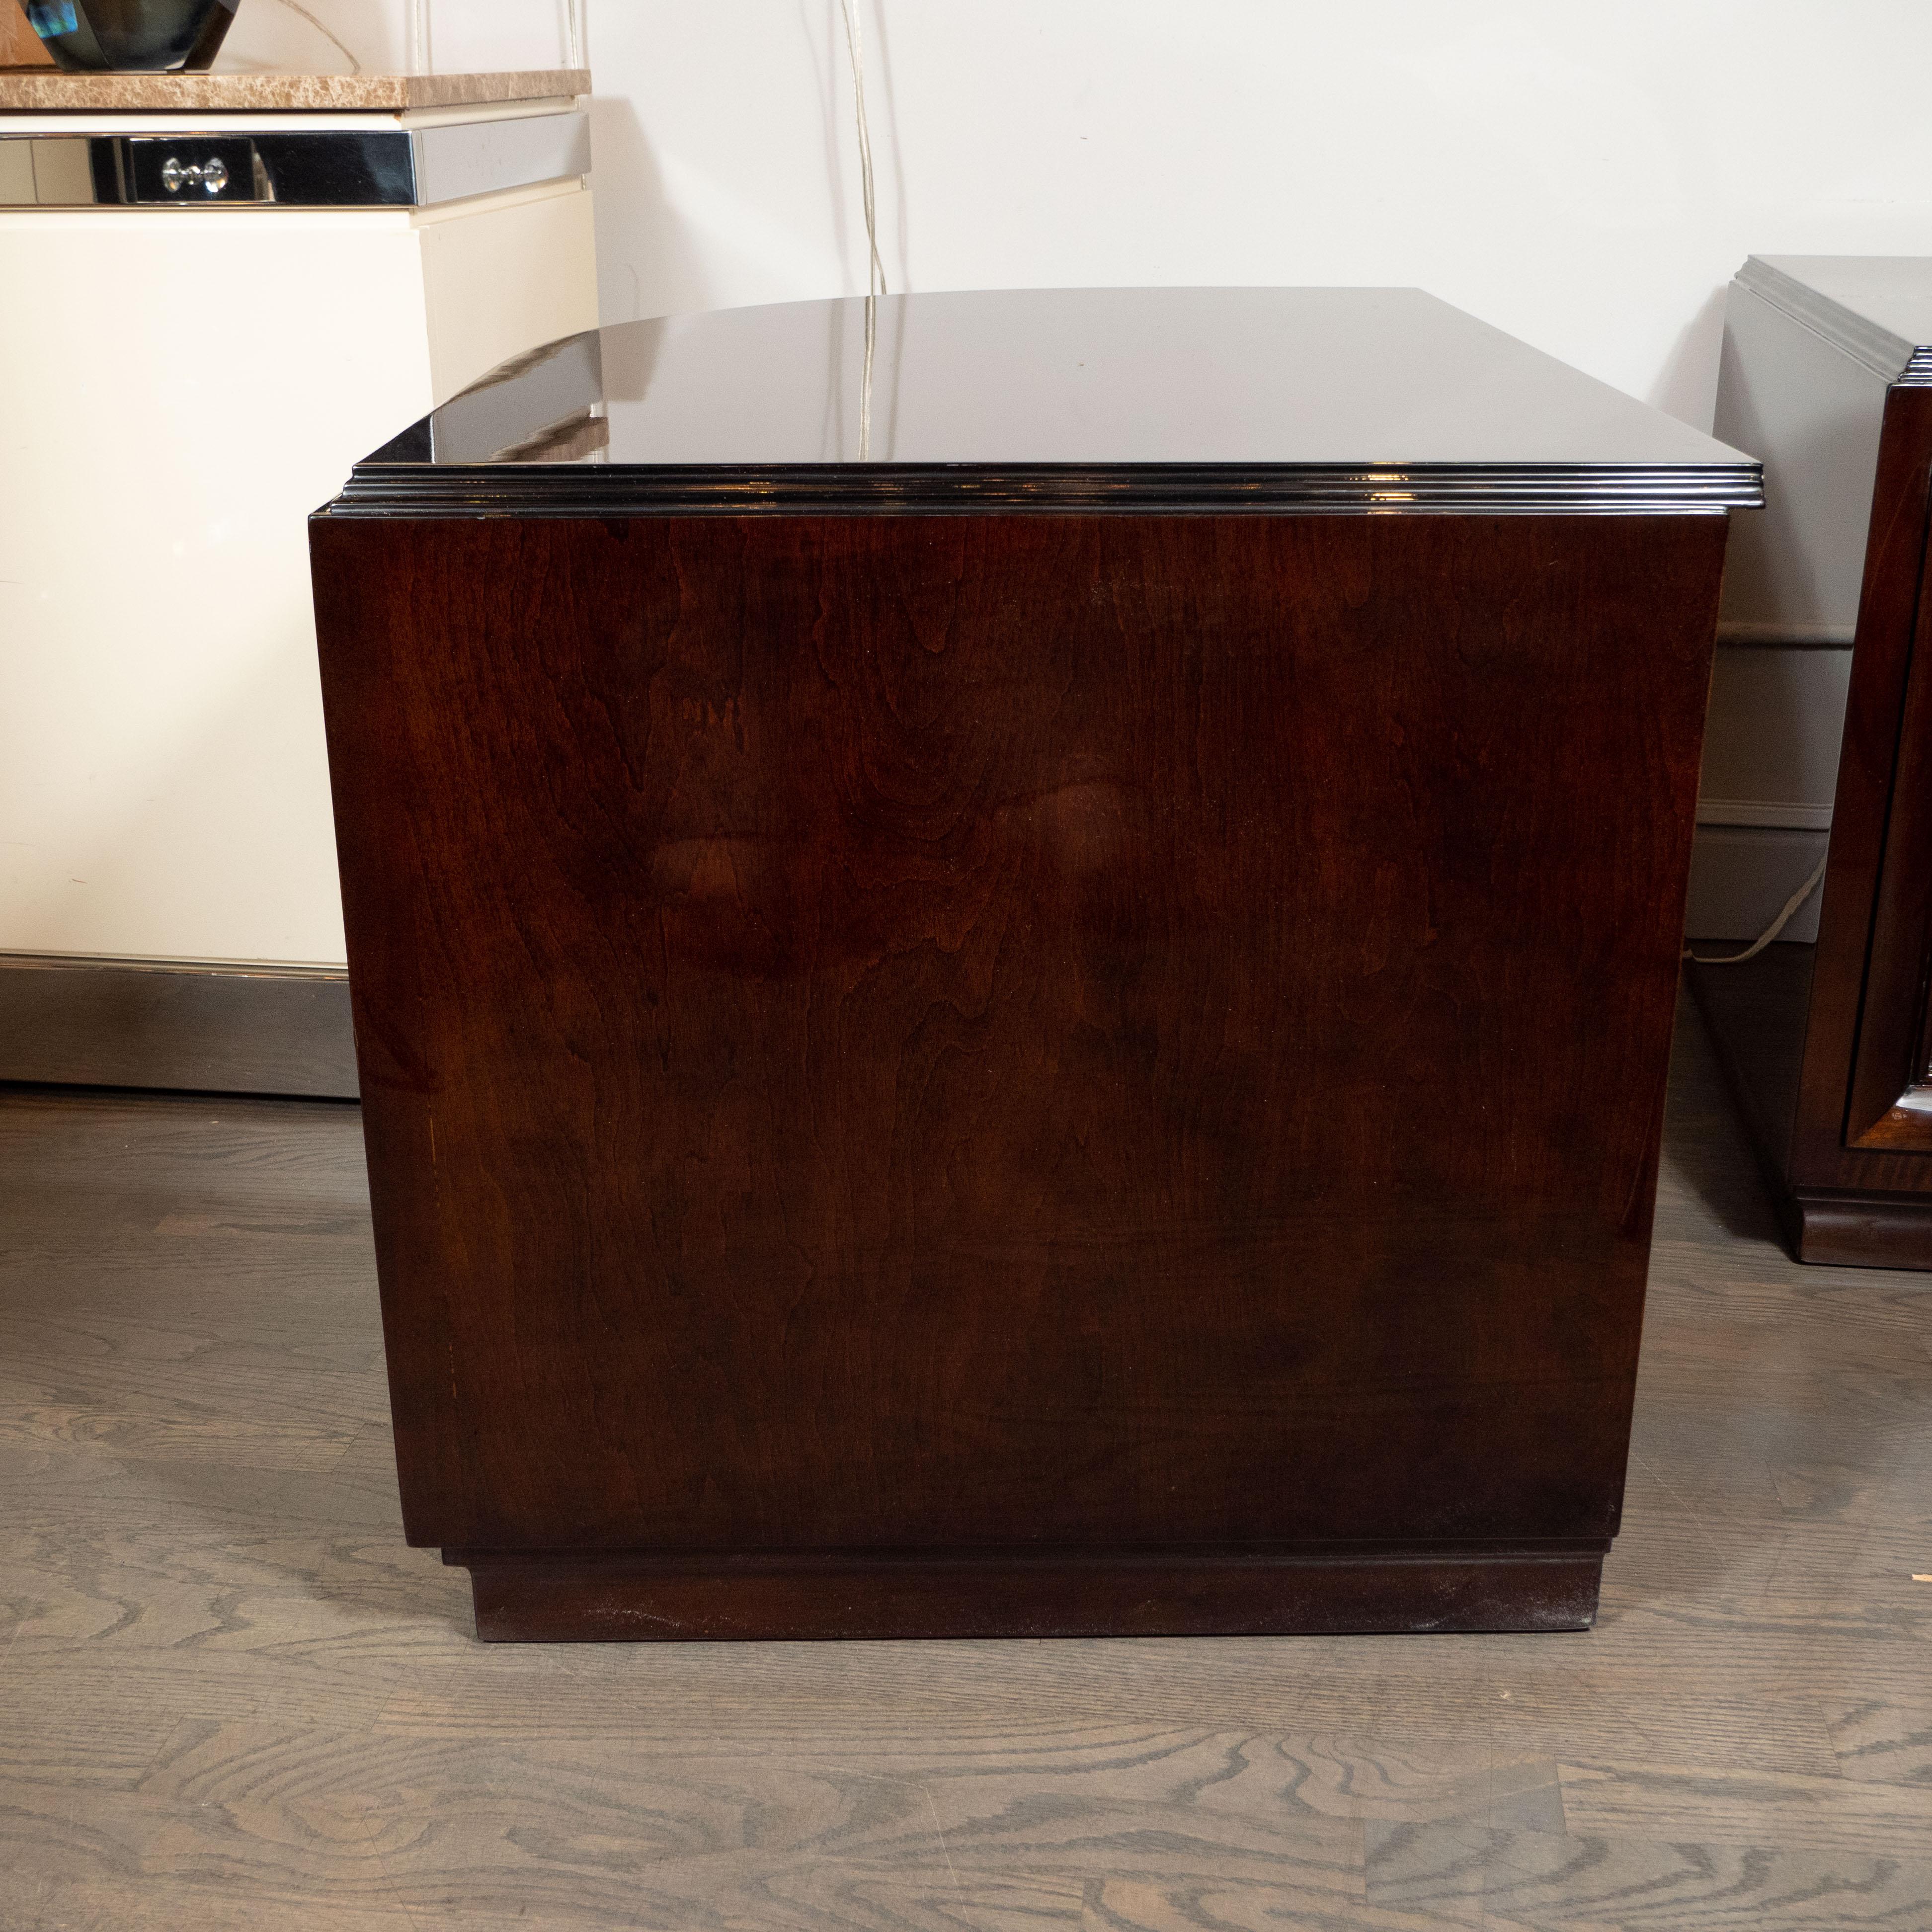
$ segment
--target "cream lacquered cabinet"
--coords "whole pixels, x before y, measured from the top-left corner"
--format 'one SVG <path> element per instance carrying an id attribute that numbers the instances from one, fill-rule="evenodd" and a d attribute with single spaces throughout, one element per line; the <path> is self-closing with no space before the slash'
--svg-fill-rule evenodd
<path id="1" fill-rule="evenodd" d="M 143 975 L 117 983 L 138 1004 L 166 989 L 155 967 L 247 967 L 250 982 L 343 971 L 344 954 L 310 604 L 304 520 L 368 448 L 505 361 L 596 321 L 586 74 L 322 76 L 0 75 L 0 1078 L 80 1078 L 56 1023 L 82 979 L 50 980 L 50 962 L 128 962 Z M 142 1063 L 140 1025 L 127 1026 L 122 1057 L 91 1077 L 174 1084 L 175 1072 Z"/>

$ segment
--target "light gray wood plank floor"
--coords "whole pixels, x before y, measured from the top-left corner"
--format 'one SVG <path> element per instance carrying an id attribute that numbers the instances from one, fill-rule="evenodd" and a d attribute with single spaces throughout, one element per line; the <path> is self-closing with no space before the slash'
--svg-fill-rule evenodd
<path id="1" fill-rule="evenodd" d="M 1601 1627 L 1585 1636 L 485 1648 L 471 1637 L 465 1578 L 400 1540 L 356 1112 L 331 1105 L 0 1094 L 0 1928 L 864 1928 L 864 1932 L 1256 1932 L 1322 1928 L 1932 1932 L 1932 1276 L 1798 1268 L 1786 1259 L 1694 1018 L 1682 1017 L 1625 1528 L 1609 1566 Z"/>

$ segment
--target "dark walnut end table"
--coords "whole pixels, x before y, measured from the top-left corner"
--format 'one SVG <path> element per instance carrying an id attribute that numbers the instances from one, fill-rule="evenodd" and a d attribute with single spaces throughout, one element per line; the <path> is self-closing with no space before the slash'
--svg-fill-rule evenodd
<path id="1" fill-rule="evenodd" d="M 1778 944 L 1743 963 L 1693 965 L 1688 976 L 1758 1153 L 1795 1256 L 1820 1264 L 1932 1270 L 1932 258 L 1751 257 L 1731 284 L 1717 416 L 1764 457 L 1773 500 L 1762 517 L 1742 519 L 1725 599 L 1731 631 L 1772 650 L 1849 643 L 1851 658 L 1815 945 Z M 1719 943 L 1698 948 L 1719 962 L 1738 949 Z"/>
<path id="2" fill-rule="evenodd" d="M 1243 290 L 986 292 L 811 303 L 640 323 L 565 343 L 456 400 L 370 459 L 312 524 L 313 557 L 386 1342 L 407 1534 L 470 1568 L 484 1638 L 823 1637 L 1582 1628 L 1619 1516 L 1726 510 L 1759 500 L 1756 464 L 1415 291 Z"/>

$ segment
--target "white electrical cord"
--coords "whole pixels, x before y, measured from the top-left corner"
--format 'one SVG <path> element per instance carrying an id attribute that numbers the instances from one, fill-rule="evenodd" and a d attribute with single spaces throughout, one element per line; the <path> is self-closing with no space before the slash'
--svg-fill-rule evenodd
<path id="1" fill-rule="evenodd" d="M 878 244 L 873 168 L 865 98 L 862 34 L 852 0 L 841 0 L 849 58 L 852 71 L 863 210 L 868 251 L 868 274 L 860 415 L 860 460 L 870 460 L 872 386 L 876 337 L 877 298 L 888 291 Z"/>
<path id="2" fill-rule="evenodd" d="M 307 22 L 332 44 L 350 62 L 350 72 L 359 74 L 363 70 L 360 60 L 343 41 L 306 6 L 300 4 L 300 0 L 279 0 L 280 4 Z"/>
<path id="3" fill-rule="evenodd" d="M 1736 955 L 1708 958 L 1694 954 L 1687 946 L 1682 955 L 1684 958 L 1703 965 L 1740 964 L 1750 960 L 1773 942 L 1820 884 L 1825 875 L 1828 860 L 1828 850 L 1810 877 L 1787 901 L 1773 923 L 1745 950 Z"/>
<path id="4" fill-rule="evenodd" d="M 852 0 L 841 0 L 849 58 L 852 71 L 864 217 L 868 245 L 868 294 L 887 292 L 886 279 L 877 241 L 874 175 L 865 96 L 862 33 Z"/>

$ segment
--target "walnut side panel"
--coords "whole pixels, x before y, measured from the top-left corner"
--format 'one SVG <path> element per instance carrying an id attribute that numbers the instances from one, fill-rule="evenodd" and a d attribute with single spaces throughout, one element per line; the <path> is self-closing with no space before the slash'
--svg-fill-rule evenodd
<path id="1" fill-rule="evenodd" d="M 1620 1507 L 1724 525 L 1720 518 L 766 517 L 317 522 L 313 536 L 330 744 L 402 1491 L 411 1538 L 460 1550 L 1064 1548 L 1608 1537 Z"/>

